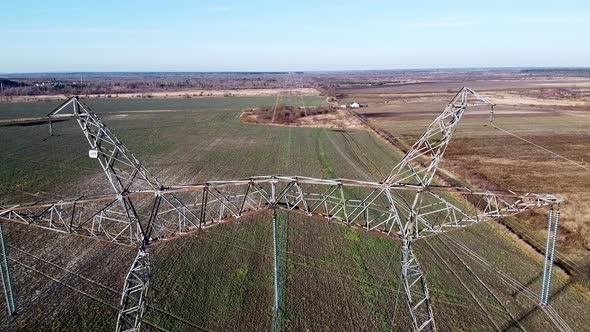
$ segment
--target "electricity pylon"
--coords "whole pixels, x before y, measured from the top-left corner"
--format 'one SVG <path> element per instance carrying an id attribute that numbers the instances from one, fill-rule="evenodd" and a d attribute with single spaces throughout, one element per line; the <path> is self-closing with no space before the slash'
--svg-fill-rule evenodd
<path id="1" fill-rule="evenodd" d="M 280 209 L 315 217 L 400 240 L 402 247 L 401 274 L 413 331 L 436 330 L 428 288 L 423 271 L 412 249 L 413 242 L 421 238 L 511 215 L 536 207 L 547 206 L 557 208 L 562 199 L 547 193 L 519 193 L 501 190 L 489 190 L 432 184 L 439 163 L 460 120 L 470 105 L 492 105 L 469 88 L 462 88 L 393 170 L 387 178 L 379 182 L 344 179 L 325 179 L 296 176 L 259 176 L 235 180 L 218 180 L 195 184 L 164 186 L 159 183 L 88 107 L 73 97 L 48 115 L 50 119 L 75 118 L 90 144 L 89 157 L 97 159 L 114 191 L 110 194 L 77 197 L 58 201 L 24 204 L 0 208 L 0 219 L 23 223 L 56 231 L 80 235 L 138 247 L 138 253 L 125 280 L 117 322 L 117 331 L 136 331 L 140 329 L 150 278 L 149 247 L 157 243 L 267 210 L 273 210 L 273 224 L 276 228 L 276 210 Z M 553 254 L 546 257 L 541 303 L 547 303 Z M 274 314 L 279 313 L 278 278 L 274 278 Z M 275 275 L 279 274 L 277 245 L 274 245 Z M 69 106 L 73 113 L 60 113 Z"/>

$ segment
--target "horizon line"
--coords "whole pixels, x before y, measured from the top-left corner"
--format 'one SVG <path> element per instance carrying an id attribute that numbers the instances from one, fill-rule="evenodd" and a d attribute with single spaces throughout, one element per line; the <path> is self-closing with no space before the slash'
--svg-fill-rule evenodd
<path id="1" fill-rule="evenodd" d="M 301 73 L 323 73 L 346 72 L 405 71 L 430 71 L 453 70 L 465 70 L 469 71 L 486 70 L 515 70 L 538 69 L 590 69 L 590 66 L 491 66 L 473 67 L 469 66 L 467 67 L 423 67 L 401 68 L 360 69 L 336 69 L 314 70 L 209 70 L 200 71 L 198 70 L 136 70 L 124 71 L 108 70 L 60 71 L 44 71 L 0 72 L 0 75 L 37 75 L 41 74 L 45 75 L 58 74 L 127 74 L 164 73 L 171 74 L 225 74 L 240 73 L 247 74 L 251 73 L 270 74 Z"/>

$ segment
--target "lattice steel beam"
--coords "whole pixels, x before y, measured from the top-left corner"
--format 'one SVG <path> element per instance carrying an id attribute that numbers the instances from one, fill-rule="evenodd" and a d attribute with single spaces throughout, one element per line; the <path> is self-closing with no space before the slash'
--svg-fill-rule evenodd
<path id="1" fill-rule="evenodd" d="M 434 319 L 431 306 L 429 302 L 430 297 L 428 288 L 420 265 L 412 250 L 412 241 L 403 240 L 402 249 L 402 265 L 401 276 L 407 300 L 407 303 L 412 320 L 413 327 L 414 331 L 435 330 Z"/>
<path id="2" fill-rule="evenodd" d="M 126 277 L 121 299 L 116 328 L 116 332 L 135 332 L 140 330 L 142 322 L 142 318 L 145 307 L 145 300 L 150 282 L 151 265 L 148 252 L 141 246 L 136 256 Z"/>
<path id="3" fill-rule="evenodd" d="M 559 219 L 560 217 L 559 204 L 550 209 L 549 213 L 547 233 L 546 246 L 544 261 L 541 293 L 540 298 L 540 305 L 544 306 L 548 305 L 551 286 L 552 273 L 555 256 L 555 250 L 558 232 Z"/>
<path id="4" fill-rule="evenodd" d="M 280 270 L 279 251 L 279 222 L 276 209 L 273 207 L 272 219 L 273 241 L 273 311 L 272 332 L 280 332 L 282 329 L 282 319 L 281 296 L 281 291 L 280 278 L 282 274 Z"/>
<path id="5" fill-rule="evenodd" d="M 321 217 L 327 220 L 400 239 L 408 237 L 414 239 L 511 215 L 533 208 L 559 203 L 561 199 L 550 194 L 479 191 L 456 187 L 429 186 L 422 188 L 407 184 L 388 184 L 336 179 L 329 180 L 299 177 L 273 176 L 261 176 L 248 179 L 228 181 L 211 181 L 204 184 L 173 187 L 161 190 L 147 190 L 116 195 L 97 195 L 37 204 L 24 204 L 0 209 L 0 219 L 33 225 L 61 232 L 77 234 L 127 245 L 136 240 L 128 230 L 127 215 L 109 209 L 121 200 L 133 200 L 143 207 L 139 216 L 145 220 L 152 233 L 146 245 L 173 238 L 214 224 L 221 223 L 273 207 Z M 413 209 L 414 220 L 408 219 L 413 206 L 403 200 L 419 192 L 424 196 L 421 204 L 416 203 Z M 160 204 L 172 194 L 182 203 L 184 211 Z M 475 206 L 457 206 L 460 197 L 476 202 Z M 185 215 L 200 216 L 191 223 Z M 418 225 L 410 231 L 410 224 Z"/>
<path id="6" fill-rule="evenodd" d="M 418 181 L 416 182 L 426 186 L 430 184 L 446 149 L 456 128 L 463 116 L 468 106 L 472 106 L 485 105 L 490 106 L 494 105 L 477 93 L 467 87 L 463 87 L 452 99 L 440 115 L 438 115 L 407 153 L 399 164 L 394 167 L 390 174 L 385 180 L 386 183 Z"/>
<path id="7" fill-rule="evenodd" d="M 9 316 L 14 316 L 16 313 L 16 304 L 12 279 L 8 262 L 8 247 L 5 241 L 3 227 L 0 221 L 0 275 L 7 309 Z"/>
<path id="8" fill-rule="evenodd" d="M 98 221 L 98 227 L 95 227 L 96 231 L 108 238 L 116 238 L 123 237 L 133 243 L 149 242 L 152 235 L 154 226 L 163 226 L 164 220 L 160 223 L 141 217 L 141 207 L 134 203 L 132 199 L 122 194 L 136 191 L 147 190 L 157 191 L 164 186 L 142 165 L 128 149 L 110 130 L 90 108 L 79 101 L 79 98 L 75 95 L 47 115 L 51 119 L 75 118 L 90 146 L 89 157 L 97 159 L 114 192 L 119 195 L 108 207 L 101 207 L 100 212 L 92 216 L 93 222 Z M 173 194 L 160 195 L 156 194 L 158 203 L 169 209 L 175 210 L 182 217 L 183 222 L 194 223 L 193 218 L 183 204 L 176 199 Z M 119 228 L 110 234 L 102 229 L 101 220 L 107 220 L 118 224 Z M 69 109 L 71 113 L 64 113 Z"/>

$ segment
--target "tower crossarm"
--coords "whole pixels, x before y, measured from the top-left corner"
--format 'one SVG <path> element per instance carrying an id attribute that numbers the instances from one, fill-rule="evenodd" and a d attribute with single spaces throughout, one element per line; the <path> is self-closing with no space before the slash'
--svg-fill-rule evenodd
<path id="1" fill-rule="evenodd" d="M 231 180 L 219 180 L 198 184 L 172 186 L 161 189 L 81 197 L 51 202 L 24 204 L 0 208 L 0 219 L 29 224 L 61 232 L 77 234 L 123 244 L 134 242 L 134 234 L 124 212 L 112 208 L 124 200 L 134 200 L 139 218 L 143 219 L 151 230 L 148 243 L 167 240 L 207 227 L 251 215 L 274 206 L 277 208 L 315 217 L 396 238 L 402 238 L 409 234 L 416 238 L 474 224 L 524 211 L 531 208 L 560 203 L 561 199 L 549 194 L 521 193 L 506 191 L 487 191 L 462 187 L 434 186 L 423 187 L 415 184 L 391 184 L 343 179 L 326 179 L 292 176 L 259 176 L 245 179 Z M 414 210 L 415 218 L 409 218 L 412 205 L 409 198 L 420 192 L 423 198 Z M 182 205 L 182 210 L 163 203 L 173 195 Z M 409 222 L 414 222 L 416 226 L 410 227 Z"/>
<path id="2" fill-rule="evenodd" d="M 562 203 L 563 199 L 551 194 L 541 193 L 516 193 L 509 191 L 481 191 L 455 187 L 439 187 L 440 191 L 427 190 L 423 192 L 424 197 L 421 203 L 416 209 L 416 224 L 412 238 L 418 238 L 480 223 L 491 220 L 514 215 L 536 207 L 551 206 Z M 454 194 L 444 194 L 445 191 Z"/>

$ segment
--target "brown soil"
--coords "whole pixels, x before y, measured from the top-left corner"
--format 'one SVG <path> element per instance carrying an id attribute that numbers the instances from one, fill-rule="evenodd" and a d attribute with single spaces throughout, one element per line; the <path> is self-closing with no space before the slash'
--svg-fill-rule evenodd
<path id="1" fill-rule="evenodd" d="M 472 186 L 493 189 L 505 188 L 520 191 L 551 192 L 567 200 L 561 207 L 560 234 L 558 240 L 559 257 L 557 262 L 584 285 L 589 285 L 590 257 L 590 222 L 588 216 L 588 172 L 583 169 L 511 136 L 481 125 L 487 122 L 487 112 L 471 108 L 461 124 L 442 162 L 439 174 L 451 180 L 456 180 Z M 475 90 L 496 104 L 495 112 L 499 125 L 529 140 L 587 166 L 590 160 L 587 119 L 590 115 L 590 90 L 580 81 L 573 83 L 538 81 L 525 82 L 511 82 L 505 86 L 502 82 L 488 82 Z M 364 91 L 360 94 L 349 94 L 341 103 L 351 100 L 369 104 L 369 108 L 359 109 L 358 114 L 372 126 L 379 135 L 401 150 L 405 150 L 418 138 L 422 131 L 443 108 L 452 96 L 450 92 L 434 92 L 423 86 L 414 86 L 414 90 L 394 91 Z M 505 226 L 538 251 L 543 252 L 547 224 L 545 210 L 538 210 L 506 221 Z M 466 86 L 473 87 L 478 83 L 465 82 Z"/>
<path id="2" fill-rule="evenodd" d="M 342 109 L 337 109 L 330 107 L 308 107 L 305 111 L 301 108 L 288 107 L 277 108 L 277 113 L 273 122 L 273 108 L 263 108 L 244 110 L 240 116 L 240 120 L 245 123 L 249 123 L 275 125 L 283 125 L 303 127 L 340 128 L 354 128 L 361 129 L 365 127 L 361 121 L 347 111 Z"/>

